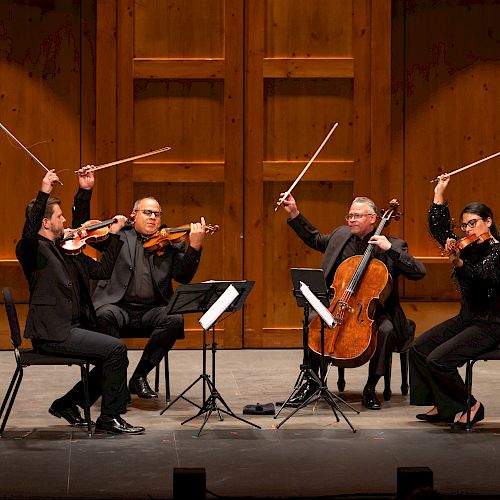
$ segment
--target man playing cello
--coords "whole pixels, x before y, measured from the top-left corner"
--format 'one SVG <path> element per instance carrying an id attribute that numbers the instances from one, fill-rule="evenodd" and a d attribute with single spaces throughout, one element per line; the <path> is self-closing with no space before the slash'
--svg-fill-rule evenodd
<path id="1" fill-rule="evenodd" d="M 346 217 L 347 225 L 338 227 L 328 234 L 321 234 L 299 211 L 295 200 L 290 193 L 283 201 L 284 208 L 290 216 L 287 223 L 308 246 L 323 253 L 324 256 L 320 267 L 324 270 L 326 285 L 331 286 L 337 269 L 341 263 L 350 257 L 364 254 L 369 244 L 374 246 L 373 256 L 385 264 L 392 279 L 392 288 L 384 306 L 376 311 L 375 320 L 377 328 L 377 346 L 369 364 L 368 378 L 363 393 L 362 403 L 367 409 L 376 410 L 381 409 L 381 404 L 376 395 L 376 384 L 384 374 L 386 356 L 391 356 L 394 349 L 403 346 L 411 334 L 410 325 L 400 305 L 398 289 L 398 279 L 400 275 L 412 280 L 422 279 L 426 272 L 424 265 L 409 254 L 406 242 L 392 236 L 374 235 L 377 216 L 377 210 L 373 201 L 365 197 L 358 197 L 354 199 Z M 316 383 L 307 380 L 287 404 L 294 406 L 298 406 L 307 400 L 316 390 Z M 311 350 L 310 355 L 311 368 L 318 374 L 322 356 Z"/>

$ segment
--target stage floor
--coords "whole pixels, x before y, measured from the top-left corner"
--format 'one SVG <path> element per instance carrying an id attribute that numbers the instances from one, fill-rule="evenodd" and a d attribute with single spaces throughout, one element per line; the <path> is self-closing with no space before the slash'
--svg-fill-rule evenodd
<path id="1" fill-rule="evenodd" d="M 268 416 L 244 416 L 250 421 L 261 426 L 260 430 L 229 416 L 222 421 L 213 413 L 201 434 L 197 435 L 203 421 L 201 416 L 182 426 L 181 421 L 197 413 L 197 408 L 182 399 L 161 416 L 165 404 L 163 384 L 159 400 L 147 401 L 134 398 L 125 417 L 130 423 L 146 426 L 146 434 L 138 436 L 114 436 L 98 434 L 89 439 L 83 431 L 73 429 L 46 412 L 52 401 L 61 395 L 78 379 L 79 368 L 57 367 L 27 368 L 14 408 L 0 444 L 0 498 L 172 498 L 173 467 L 201 467 L 206 468 L 207 498 L 222 497 L 292 498 L 333 497 L 340 495 L 393 496 L 396 491 L 396 467 L 430 467 L 434 476 L 434 488 L 446 495 L 465 495 L 469 498 L 500 495 L 500 362 L 477 363 L 474 370 L 474 394 L 486 407 L 486 419 L 471 433 L 452 431 L 444 424 L 434 425 L 416 421 L 414 415 L 424 409 L 409 406 L 408 399 L 401 397 L 399 360 L 396 354 L 393 363 L 392 399 L 379 411 L 367 411 L 359 404 L 368 366 L 346 370 L 346 391 L 342 397 L 360 411 L 359 415 L 345 406 L 341 407 L 357 432 L 352 431 L 343 419 L 338 422 L 325 402 L 302 409 L 279 429 L 275 427 L 291 410 L 284 410 L 278 419 Z M 217 352 L 216 386 L 229 407 L 241 418 L 245 404 L 276 402 L 287 398 L 293 386 L 301 359 L 300 350 L 227 350 Z M 173 398 L 199 376 L 201 369 L 201 351 L 173 351 L 170 356 L 171 389 Z M 0 355 L 0 392 L 2 399 L 14 368 L 13 352 L 3 351 Z M 201 403 L 201 382 L 187 394 L 194 402 Z M 141 351 L 129 351 L 131 374 Z M 331 371 L 329 387 L 336 390 L 336 371 Z M 94 420 L 100 413 L 97 404 L 93 409 Z M 377 389 L 382 392 L 382 380 Z"/>

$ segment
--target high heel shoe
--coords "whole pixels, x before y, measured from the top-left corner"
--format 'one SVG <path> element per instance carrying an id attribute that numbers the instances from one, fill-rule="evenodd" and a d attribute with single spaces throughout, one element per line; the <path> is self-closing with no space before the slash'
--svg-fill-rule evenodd
<path id="1" fill-rule="evenodd" d="M 441 418 L 439 414 L 430 414 L 422 413 L 416 415 L 416 419 L 430 423 L 442 423 L 440 422 L 448 423 L 452 423 L 454 419 L 454 417 L 446 418 Z"/>
<path id="2" fill-rule="evenodd" d="M 484 405 L 481 402 L 480 405 L 474 416 L 471 420 L 470 424 L 471 426 L 476 423 L 483 420 L 485 415 Z M 451 428 L 453 429 L 462 430 L 466 430 L 467 428 L 467 424 L 465 423 L 459 422 L 457 421 L 452 424 Z M 465 411 L 462 415 L 462 416 L 466 414 Z"/>

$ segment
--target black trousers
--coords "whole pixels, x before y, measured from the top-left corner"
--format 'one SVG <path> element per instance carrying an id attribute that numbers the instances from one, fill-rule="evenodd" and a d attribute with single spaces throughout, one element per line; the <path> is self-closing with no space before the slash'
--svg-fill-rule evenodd
<path id="1" fill-rule="evenodd" d="M 467 391 L 466 386 L 458 371 L 468 360 L 495 348 L 500 342 L 500 318 L 495 315 L 486 313 L 479 315 L 473 314 L 463 307 L 458 315 L 432 328 L 418 337 L 414 342 L 410 351 L 410 403 L 414 405 L 431 405 L 437 407 L 441 418 L 450 418 L 466 410 Z M 476 402 L 474 397 L 472 403 Z"/>
<path id="2" fill-rule="evenodd" d="M 378 322 L 377 339 L 377 346 L 373 355 L 369 363 L 367 385 L 376 383 L 379 378 L 384 375 L 385 369 L 385 361 L 387 356 L 391 356 L 397 345 L 397 336 L 392 321 L 385 317 Z M 311 369 L 319 374 L 321 359 L 321 355 L 311 350 L 309 352 Z M 325 361 L 329 362 L 331 358 L 325 356 Z"/>
<path id="3" fill-rule="evenodd" d="M 37 351 L 44 354 L 55 356 L 64 356 L 87 359 L 94 365 L 89 374 L 89 397 L 91 406 L 102 394 L 101 409 L 101 415 L 112 416 L 117 416 L 125 410 L 128 397 L 128 393 L 126 384 L 128 363 L 126 346 L 118 339 L 113 338 L 98 332 L 87 330 L 77 327 L 72 327 L 68 336 L 64 341 L 60 342 L 36 339 L 32 339 L 32 344 Z M 75 404 L 83 408 L 85 401 L 83 383 L 80 381 L 65 395 L 61 399 L 63 403 L 68 405 Z"/>
<path id="4" fill-rule="evenodd" d="M 177 338 L 182 338 L 184 334 L 184 324 L 182 315 L 168 315 L 166 306 L 153 307 L 147 306 L 135 306 L 108 304 L 96 309 L 100 331 L 117 338 L 121 338 L 121 332 L 127 331 L 127 336 L 133 336 L 135 330 L 138 337 L 144 337 L 145 333 L 150 337 L 143 352 L 142 358 L 152 367 L 160 363 L 164 356 L 173 346 Z"/>

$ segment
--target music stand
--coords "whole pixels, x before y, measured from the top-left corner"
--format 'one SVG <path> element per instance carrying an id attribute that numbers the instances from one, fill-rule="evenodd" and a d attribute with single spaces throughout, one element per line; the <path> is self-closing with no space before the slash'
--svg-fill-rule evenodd
<path id="1" fill-rule="evenodd" d="M 231 285 L 236 289 L 238 295 L 214 320 L 208 328 L 212 330 L 212 340 L 211 344 L 212 358 L 212 371 L 211 376 L 207 374 L 206 363 L 206 352 L 208 345 L 206 341 L 206 334 L 207 330 L 203 327 L 202 373 L 168 405 L 160 412 L 160 416 L 177 401 L 183 399 L 199 409 L 197 414 L 181 422 L 181 426 L 201 415 L 205 414 L 204 422 L 198 432 L 199 437 L 211 414 L 216 410 L 220 420 L 223 420 L 222 414 L 226 414 L 255 427 L 260 429 L 261 427 L 234 414 L 222 397 L 216 387 L 216 371 L 215 356 L 216 352 L 215 327 L 217 321 L 223 312 L 235 312 L 240 309 L 254 285 L 253 281 L 212 281 L 203 283 L 180 285 L 177 289 L 169 305 L 168 314 L 205 313 L 216 303 Z M 203 393 L 203 402 L 201 406 L 187 398 L 185 394 L 201 380 Z M 218 406 L 216 401 L 220 401 L 225 409 Z M 206 394 L 207 387 L 210 393 L 207 399 Z"/>
<path id="2" fill-rule="evenodd" d="M 330 405 L 338 423 L 339 419 L 337 412 L 340 413 L 353 432 L 357 432 L 339 407 L 337 401 L 341 402 L 359 414 L 358 411 L 341 398 L 330 391 L 326 384 L 326 379 L 324 357 L 324 322 L 321 318 L 321 354 L 320 377 L 310 368 L 308 338 L 309 334 L 310 310 L 311 305 L 304 295 L 301 290 L 301 283 L 305 283 L 310 290 L 323 306 L 329 307 L 329 297 L 322 269 L 298 268 L 291 268 L 291 273 L 293 285 L 293 293 L 296 298 L 297 305 L 304 308 L 303 329 L 303 362 L 300 366 L 300 371 L 291 394 L 282 406 L 274 418 L 277 418 L 281 411 L 298 391 L 302 384 L 307 381 L 315 383 L 317 387 L 316 391 L 311 395 L 275 427 L 279 428 L 301 409 L 310 404 L 316 402 L 322 398 Z"/>

